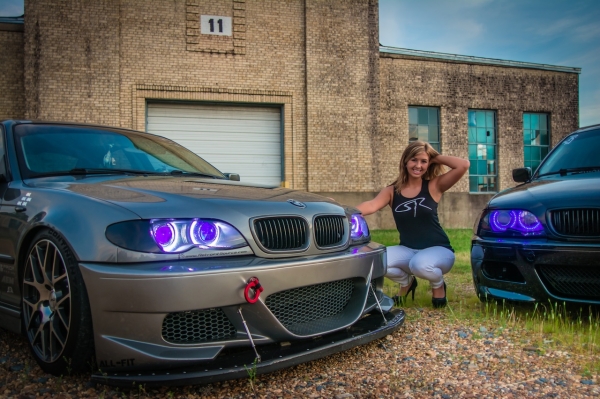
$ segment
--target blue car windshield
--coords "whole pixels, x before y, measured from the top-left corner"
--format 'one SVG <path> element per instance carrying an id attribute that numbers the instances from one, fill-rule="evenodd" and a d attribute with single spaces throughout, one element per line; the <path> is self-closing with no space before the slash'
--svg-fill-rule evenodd
<path id="1" fill-rule="evenodd" d="M 556 174 L 564 174 L 572 172 L 580 172 L 600 170 L 600 129 L 571 134 L 555 148 L 548 155 L 536 172 L 536 176 L 540 176 Z"/>
<path id="2" fill-rule="evenodd" d="M 21 172 L 25 178 L 86 171 L 126 171 L 134 173 L 171 174 L 187 173 L 200 174 L 224 179 L 223 174 L 209 163 L 179 144 L 159 136 L 118 129 L 113 130 L 93 127 L 44 124 L 23 124 L 15 126 L 15 139 Z"/>

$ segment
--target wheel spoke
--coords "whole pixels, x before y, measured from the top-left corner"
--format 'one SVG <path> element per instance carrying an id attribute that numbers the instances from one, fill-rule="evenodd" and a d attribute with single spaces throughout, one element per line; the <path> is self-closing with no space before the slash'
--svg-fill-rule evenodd
<path id="1" fill-rule="evenodd" d="M 64 349 L 69 335 L 71 312 L 71 297 L 68 272 L 60 251 L 52 241 L 45 239 L 37 242 L 28 255 L 23 282 L 22 303 L 27 335 L 36 355 L 45 362 L 53 362 L 60 358 Z"/>

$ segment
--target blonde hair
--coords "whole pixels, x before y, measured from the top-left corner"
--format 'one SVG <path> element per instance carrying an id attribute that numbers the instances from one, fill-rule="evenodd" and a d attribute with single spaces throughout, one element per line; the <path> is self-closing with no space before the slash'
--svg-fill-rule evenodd
<path id="1" fill-rule="evenodd" d="M 423 151 L 428 157 L 430 161 L 440 154 L 429 143 L 422 141 L 414 141 L 409 144 L 404 151 L 401 157 L 399 165 L 399 174 L 397 179 L 392 184 L 398 194 L 408 180 L 408 173 L 406 169 L 406 166 L 409 160 Z M 422 178 L 426 180 L 430 180 L 445 173 L 446 169 L 444 165 L 439 164 L 429 164 L 426 172 Z"/>

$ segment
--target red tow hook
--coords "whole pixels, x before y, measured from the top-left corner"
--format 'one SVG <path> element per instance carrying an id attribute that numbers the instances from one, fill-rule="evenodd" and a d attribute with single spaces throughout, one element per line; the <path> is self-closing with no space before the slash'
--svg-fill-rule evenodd
<path id="1" fill-rule="evenodd" d="M 244 295 L 245 299 L 248 303 L 253 304 L 257 302 L 259 298 L 260 294 L 263 290 L 263 289 L 257 277 L 253 277 L 249 279 L 249 280 L 244 290 Z"/>

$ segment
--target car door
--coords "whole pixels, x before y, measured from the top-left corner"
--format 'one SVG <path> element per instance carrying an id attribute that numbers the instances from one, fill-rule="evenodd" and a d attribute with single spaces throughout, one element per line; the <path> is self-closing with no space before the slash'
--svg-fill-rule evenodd
<path id="1" fill-rule="evenodd" d="M 6 303 L 17 306 L 19 302 L 18 291 L 18 281 L 16 259 L 14 245 L 15 240 L 11 236 L 14 232 L 15 223 L 21 225 L 22 221 L 18 219 L 18 215 L 12 205 L 7 206 L 7 193 L 9 192 L 10 176 L 9 170 L 7 166 L 6 137 L 5 127 L 0 125 L 0 302 Z"/>

